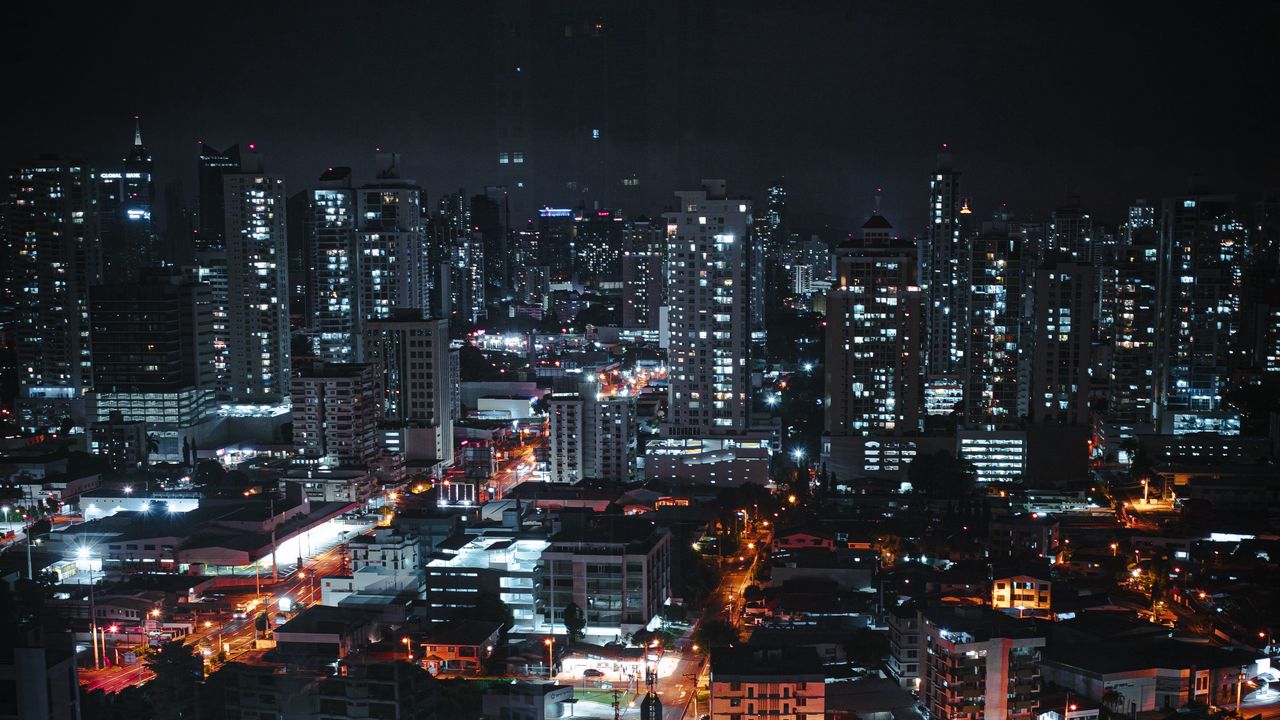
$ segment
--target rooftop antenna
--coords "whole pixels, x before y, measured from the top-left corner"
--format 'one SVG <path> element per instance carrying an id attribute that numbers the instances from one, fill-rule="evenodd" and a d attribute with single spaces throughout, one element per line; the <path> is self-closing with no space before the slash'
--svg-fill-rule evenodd
<path id="1" fill-rule="evenodd" d="M 134 147 L 142 147 L 142 138 L 140 126 L 140 115 L 135 115 L 133 119 L 135 120 L 135 130 Z"/>

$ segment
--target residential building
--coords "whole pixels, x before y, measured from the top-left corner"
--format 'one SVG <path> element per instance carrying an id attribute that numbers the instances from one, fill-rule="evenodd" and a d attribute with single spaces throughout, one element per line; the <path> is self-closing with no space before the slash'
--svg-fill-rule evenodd
<path id="1" fill-rule="evenodd" d="M 400 179 L 399 154 L 381 152 L 376 155 L 377 177 L 376 182 L 360 187 L 356 193 L 357 233 L 358 256 L 355 261 L 360 297 L 358 309 L 365 319 L 384 320 L 391 318 L 396 309 L 405 308 L 427 313 L 430 307 L 431 270 L 429 264 L 424 193 L 414 181 Z"/>
<path id="2" fill-rule="evenodd" d="M 328 168 L 319 178 L 317 188 L 307 191 L 305 230 L 312 255 L 308 260 L 313 274 L 311 307 L 314 313 L 311 323 L 316 356 L 338 362 L 356 362 L 362 357 L 364 313 L 356 229 L 358 221 L 350 167 Z"/>
<path id="3" fill-rule="evenodd" d="M 84 394 L 93 386 L 89 332 L 89 291 L 101 278 L 101 245 L 90 170 L 77 161 L 44 155 L 32 163 L 11 171 L 8 178 L 9 194 L 7 227 L 17 267 L 9 273 L 17 284 L 16 339 L 19 420 L 24 428 L 42 431 L 59 427 L 66 417 L 79 425 L 85 424 Z"/>
<path id="4" fill-rule="evenodd" d="M 108 419 L 91 423 L 89 427 L 89 450 L 94 454 L 104 457 L 112 468 L 118 472 L 124 472 L 146 466 L 149 457 L 147 423 L 141 420 L 127 421 L 119 411 L 112 411 Z"/>
<path id="5" fill-rule="evenodd" d="M 1128 219 L 1123 229 L 1123 241 L 1117 256 L 1110 373 L 1108 380 L 1107 419 L 1121 427 L 1120 439 L 1150 429 L 1153 417 L 1154 375 L 1158 322 L 1160 251 L 1152 209 L 1143 203 L 1130 208 Z"/>
<path id="6" fill-rule="evenodd" d="M 239 172 L 228 172 L 222 175 L 225 206 L 228 340 L 228 391 L 234 401 L 253 404 L 277 404 L 286 399 L 289 389 L 289 350 L 286 197 L 283 177 L 264 173 L 262 155 L 252 152 L 245 155 Z"/>
<path id="7" fill-rule="evenodd" d="M 380 452 L 377 434 L 380 392 L 377 366 L 370 364 L 334 363 L 312 359 L 298 363 L 294 370 L 291 387 L 293 409 L 294 439 L 302 459 L 316 461 L 325 466 L 367 467 L 375 462 Z"/>
<path id="8" fill-rule="evenodd" d="M 574 704 L 574 687 L 570 685 L 560 685 L 553 683 L 527 682 L 517 682 L 509 684 L 505 683 L 492 685 L 485 691 L 481 701 L 482 716 L 499 720 L 556 720 L 571 715 L 570 707 Z"/>
<path id="9" fill-rule="evenodd" d="M 455 457 L 453 422 L 455 418 L 456 369 L 453 364 L 456 354 L 450 351 L 448 321 L 444 319 L 427 319 L 420 309 L 395 309 L 384 319 L 367 321 L 365 332 L 365 360 L 379 368 L 382 374 L 379 384 L 382 393 L 380 423 L 384 446 L 392 452 L 401 454 L 405 460 L 440 460 L 444 466 L 452 465 Z"/>
<path id="10" fill-rule="evenodd" d="M 970 240 L 965 262 L 964 319 L 958 331 L 965 337 L 963 356 L 965 391 L 965 423 L 971 425 L 1007 425 L 1019 419 L 1020 391 L 1026 386 L 1018 380 L 1024 364 L 1022 261 L 1023 257 L 1022 237 L 1011 231 L 1007 223 L 999 221 L 983 222 L 981 232 Z"/>
<path id="11" fill-rule="evenodd" d="M 919 694 L 931 717 L 941 720 L 1012 720 L 1034 718 L 1039 708 L 1041 652 L 1046 643 L 1045 635 L 1037 626 L 988 609 L 971 606 L 944 606 L 921 611 L 922 653 L 925 659 Z"/>
<path id="12" fill-rule="evenodd" d="M 515 632 L 537 632 L 543 629 L 542 555 L 549 545 L 545 535 L 517 533 L 508 531 L 486 531 L 479 535 L 456 535 L 443 541 L 425 558 L 426 596 L 430 620 L 437 622 L 449 620 L 459 610 L 475 607 L 478 594 L 489 593 L 497 596 L 512 609 Z"/>
<path id="13" fill-rule="evenodd" d="M 968 210 L 960 193 L 961 173 L 953 167 L 953 154 L 945 151 L 937 155 L 937 166 L 930 179 L 929 223 L 920 256 L 920 279 L 924 297 L 924 359 L 926 376 L 957 375 L 964 365 L 964 349 L 966 318 L 964 314 L 965 265 L 968 254 L 962 224 L 962 210 Z"/>
<path id="14" fill-rule="evenodd" d="M 633 477 L 636 458 L 637 429 L 635 399 L 631 397 L 600 397 L 596 383 L 584 383 L 579 393 L 553 393 L 547 397 L 550 422 L 550 452 L 549 469 L 551 482 L 574 483 L 585 478 L 621 483 L 629 482 Z"/>
<path id="15" fill-rule="evenodd" d="M 664 425 L 667 436 L 692 437 L 740 434 L 748 428 L 750 381 L 749 336 L 751 313 L 749 274 L 750 259 L 751 201 L 728 199 L 723 180 L 708 180 L 700 190 L 677 193 L 680 209 L 663 214 L 667 224 L 670 277 L 669 417 Z"/>
<path id="16" fill-rule="evenodd" d="M 241 157 L 239 145 L 233 145 L 225 150 L 221 150 L 202 142 L 198 165 L 198 208 L 199 220 L 195 248 L 197 252 L 225 250 L 227 234 L 224 210 L 225 188 L 223 178 L 224 174 L 240 172 L 241 168 Z"/>
<path id="17" fill-rule="evenodd" d="M 498 645 L 503 623 L 489 621 L 463 620 L 449 623 L 439 623 L 432 626 L 421 640 L 416 643 L 423 651 L 422 662 L 432 675 L 479 675 L 485 672 L 487 663 L 493 656 Z"/>
<path id="18" fill-rule="evenodd" d="M 1095 269 L 1092 265 L 1058 260 L 1051 257 L 1036 270 L 1034 282 L 1034 306 L 1032 374 L 1029 403 L 1031 421 L 1038 424 L 1085 425 L 1089 420 L 1091 350 L 1094 334 L 1093 318 Z"/>
<path id="19" fill-rule="evenodd" d="M 884 613 L 889 632 L 889 652 L 886 664 L 890 674 L 898 683 L 900 687 L 916 692 L 920 690 L 921 676 L 921 665 L 926 659 L 921 657 L 922 648 L 919 611 L 914 603 L 903 603 L 886 608 Z"/>
<path id="20" fill-rule="evenodd" d="M 623 298 L 623 327 L 658 330 L 660 322 L 660 308 L 666 304 L 666 270 L 667 246 L 665 229 L 660 221 L 641 217 L 630 221 L 626 224 L 623 235 L 622 268 Z"/>
<path id="21" fill-rule="evenodd" d="M 826 677 L 818 654 L 811 648 L 787 648 L 783 649 L 746 647 L 740 648 L 721 647 L 712 650 L 710 666 L 710 717 L 714 720 L 760 720 L 776 718 L 780 720 L 822 720 L 825 716 Z"/>

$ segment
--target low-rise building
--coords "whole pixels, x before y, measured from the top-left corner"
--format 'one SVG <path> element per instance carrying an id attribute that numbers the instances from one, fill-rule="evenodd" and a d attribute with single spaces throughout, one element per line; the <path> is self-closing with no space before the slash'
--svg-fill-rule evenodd
<path id="1" fill-rule="evenodd" d="M 483 695 L 481 708 L 483 717 L 495 720 L 556 720 L 569 715 L 569 709 L 574 699 L 574 687 L 549 683 L 517 682 L 512 684 L 500 684 L 491 686 Z"/>
<path id="2" fill-rule="evenodd" d="M 710 716 L 712 720 L 822 720 L 825 715 L 826 678 L 818 655 L 811 648 L 717 648 L 712 652 L 710 675 Z"/>
<path id="3" fill-rule="evenodd" d="M 497 648 L 501 631 L 501 623 L 471 620 L 438 624 L 431 628 L 418 644 L 423 650 L 423 664 L 434 675 L 476 675 L 481 673 Z"/>

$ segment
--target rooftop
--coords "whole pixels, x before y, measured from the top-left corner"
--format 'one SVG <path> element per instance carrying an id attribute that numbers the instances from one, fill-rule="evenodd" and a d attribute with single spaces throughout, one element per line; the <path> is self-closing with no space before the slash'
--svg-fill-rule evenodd
<path id="1" fill-rule="evenodd" d="M 799 681 L 823 682 L 825 678 L 822 662 L 816 651 L 811 648 L 757 648 L 748 647 L 744 648 L 715 648 L 711 656 L 711 675 L 713 681 L 723 681 L 728 676 L 766 676 L 790 678 Z"/>

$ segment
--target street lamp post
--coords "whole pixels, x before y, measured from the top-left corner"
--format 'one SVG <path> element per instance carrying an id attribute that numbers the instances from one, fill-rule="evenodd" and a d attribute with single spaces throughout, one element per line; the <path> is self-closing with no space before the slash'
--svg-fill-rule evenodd
<path id="1" fill-rule="evenodd" d="M 89 575 L 89 606 L 91 638 L 95 669 L 101 669 L 97 629 L 96 624 L 96 610 L 94 592 L 94 582 L 92 560 L 88 548 L 80 548 L 77 552 L 78 558 L 86 562 Z"/>
<path id="2" fill-rule="evenodd" d="M 548 679 L 553 679 L 553 656 L 554 642 L 553 638 L 547 637 L 549 638 L 544 639 L 544 644 L 547 649 L 548 671 L 547 669 Z"/>

